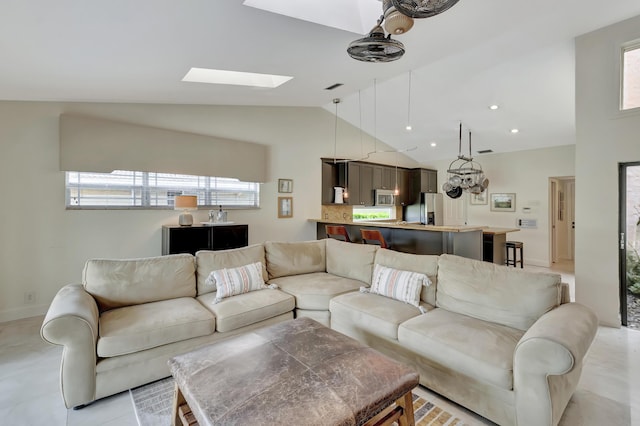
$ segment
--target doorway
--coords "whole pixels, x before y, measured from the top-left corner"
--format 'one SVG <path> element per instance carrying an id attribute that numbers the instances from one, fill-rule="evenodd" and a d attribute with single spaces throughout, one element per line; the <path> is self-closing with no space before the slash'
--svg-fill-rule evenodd
<path id="1" fill-rule="evenodd" d="M 619 168 L 619 238 L 619 269 L 621 321 L 623 326 L 635 329 L 640 329 L 640 162 L 633 162 L 629 163 L 620 163 Z"/>
<path id="2" fill-rule="evenodd" d="M 550 186 L 549 190 L 550 198 L 550 218 L 549 222 L 550 230 L 550 259 L 552 264 L 561 264 L 567 269 L 573 271 L 575 247 L 575 177 L 556 177 L 550 178 Z"/>

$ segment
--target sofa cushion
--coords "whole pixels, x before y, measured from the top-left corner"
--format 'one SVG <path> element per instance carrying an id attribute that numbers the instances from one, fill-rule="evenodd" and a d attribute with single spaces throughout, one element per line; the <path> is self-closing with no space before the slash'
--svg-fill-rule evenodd
<path id="1" fill-rule="evenodd" d="M 212 314 L 193 298 L 189 297 L 148 303 L 109 310 L 103 313 L 99 319 L 99 337 L 97 345 L 97 355 L 101 357 L 112 357 L 136 352 L 196 337 L 208 335 L 215 331 L 215 319 Z"/>
<path id="2" fill-rule="evenodd" d="M 360 281 L 341 277 L 323 272 L 318 272 L 307 274 L 284 277 L 270 280 L 269 284 L 276 284 L 283 291 L 294 296 L 296 301 L 296 307 L 299 309 L 312 310 L 328 310 L 331 298 L 344 293 L 352 291 L 357 291 L 363 283 Z"/>
<path id="3" fill-rule="evenodd" d="M 195 265 L 193 256 L 186 254 L 174 255 L 126 260 L 94 259 L 86 262 L 83 271 L 82 280 L 85 290 L 95 298 L 101 311 L 127 306 L 182 297 L 195 297 Z"/>
<path id="4" fill-rule="evenodd" d="M 239 295 L 221 300 L 219 303 L 215 303 L 216 293 L 208 293 L 200 296 L 196 299 L 201 303 L 216 316 L 216 323 L 217 331 L 222 332 L 227 332 L 284 314 L 292 311 L 295 307 L 295 300 L 293 296 L 276 289 L 263 289 L 265 290 L 256 291 Z"/>
<path id="5" fill-rule="evenodd" d="M 524 334 L 524 331 L 454 313 L 441 308 L 437 308 L 425 314 L 410 319 L 399 326 L 398 339 L 402 345 L 427 359 L 431 360 L 453 371 L 458 372 L 482 382 L 487 382 L 508 390 L 513 389 L 513 357 L 517 343 Z"/>
<path id="6" fill-rule="evenodd" d="M 370 333 L 374 335 L 396 340 L 398 336 L 397 331 L 400 324 L 415 316 L 422 315 L 417 307 L 392 299 L 374 294 L 357 292 L 351 292 L 333 298 L 330 302 L 331 322 L 337 321 Z M 421 306 L 426 310 L 434 308 L 422 302 Z"/>
<path id="7" fill-rule="evenodd" d="M 206 282 L 209 285 L 215 285 L 217 289 L 216 301 L 220 301 L 224 298 L 259 290 L 265 289 L 266 286 L 262 276 L 262 262 L 257 262 L 234 268 L 227 268 L 212 271 Z"/>
<path id="8" fill-rule="evenodd" d="M 233 268 L 257 262 L 262 262 L 263 268 L 263 279 L 265 282 L 268 278 L 265 259 L 264 248 L 262 244 L 258 244 L 236 249 L 216 251 L 199 251 L 196 253 L 197 283 L 197 294 L 199 295 L 217 291 L 215 285 L 207 284 L 206 281 L 210 273 L 215 270 L 219 270 L 225 268 Z"/>
<path id="9" fill-rule="evenodd" d="M 421 300 L 431 305 L 435 306 L 436 302 L 436 292 L 437 280 L 438 262 L 439 256 L 435 255 L 419 255 L 399 252 L 387 249 L 380 249 L 376 252 L 375 259 L 375 263 L 384 266 L 397 269 L 411 271 L 426 274 L 432 285 L 423 287 L 421 294 Z"/>
<path id="10" fill-rule="evenodd" d="M 326 245 L 325 240 L 314 240 L 316 241 L 294 242 L 265 242 L 264 246 L 267 263 L 267 271 L 270 279 L 287 276 L 326 271 Z"/>
<path id="11" fill-rule="evenodd" d="M 376 264 L 374 267 L 372 282 L 370 289 L 370 293 L 392 298 L 393 299 L 419 307 L 420 297 L 423 286 L 431 285 L 428 277 L 424 274 L 414 272 L 395 269 Z"/>
<path id="12" fill-rule="evenodd" d="M 378 246 L 374 245 L 360 244 L 343 242 L 333 239 L 326 239 L 326 245 L 327 254 L 326 256 L 327 272 L 336 275 L 361 281 L 369 286 L 371 282 L 374 260 Z"/>
<path id="13" fill-rule="evenodd" d="M 561 294 L 561 277 L 557 274 L 525 271 L 518 269 L 451 255 L 441 255 L 438 264 L 438 285 L 436 297 L 436 306 L 461 314 L 523 330 L 527 330 L 540 316 L 559 305 Z"/>

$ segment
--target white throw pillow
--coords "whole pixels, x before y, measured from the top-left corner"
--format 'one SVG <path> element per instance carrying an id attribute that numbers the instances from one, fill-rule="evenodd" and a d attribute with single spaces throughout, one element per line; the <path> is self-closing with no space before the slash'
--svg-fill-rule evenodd
<path id="1" fill-rule="evenodd" d="M 369 292 L 391 298 L 419 307 L 422 286 L 428 286 L 432 283 L 425 274 L 414 272 L 395 269 L 376 264 L 375 263 L 372 282 Z"/>
<path id="2" fill-rule="evenodd" d="M 262 262 L 257 262 L 234 268 L 227 268 L 212 271 L 207 279 L 207 285 L 215 284 L 217 288 L 215 303 L 219 302 L 224 298 L 267 288 L 263 279 L 262 272 Z"/>

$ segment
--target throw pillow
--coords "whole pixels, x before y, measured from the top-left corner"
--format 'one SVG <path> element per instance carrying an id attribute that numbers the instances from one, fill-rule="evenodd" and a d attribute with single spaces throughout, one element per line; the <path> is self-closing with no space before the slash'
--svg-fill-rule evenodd
<path id="1" fill-rule="evenodd" d="M 428 286 L 432 283 L 425 274 L 386 267 L 375 263 L 372 282 L 369 292 L 398 300 L 420 308 L 420 296 L 423 285 Z"/>
<path id="2" fill-rule="evenodd" d="M 207 283 L 215 282 L 217 289 L 215 304 L 225 298 L 267 288 L 263 279 L 262 272 L 262 262 L 256 262 L 254 263 L 234 268 L 227 268 L 212 271 L 207 279 Z"/>

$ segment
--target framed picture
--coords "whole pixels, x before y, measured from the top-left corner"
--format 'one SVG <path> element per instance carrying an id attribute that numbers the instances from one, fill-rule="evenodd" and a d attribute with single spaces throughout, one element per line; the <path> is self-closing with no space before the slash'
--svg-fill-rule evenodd
<path id="1" fill-rule="evenodd" d="M 488 203 L 488 195 L 486 190 L 478 194 L 475 194 L 471 193 L 470 196 L 470 204 L 473 205 L 487 205 Z"/>
<path id="2" fill-rule="evenodd" d="M 491 211 L 515 212 L 516 204 L 516 193 L 492 193 L 490 196 L 491 200 L 490 203 L 490 207 Z"/>
<path id="3" fill-rule="evenodd" d="M 278 179 L 278 192 L 281 193 L 292 193 L 293 191 L 293 180 L 291 179 Z"/>
<path id="4" fill-rule="evenodd" d="M 278 218 L 293 218 L 293 197 L 278 197 Z"/>

